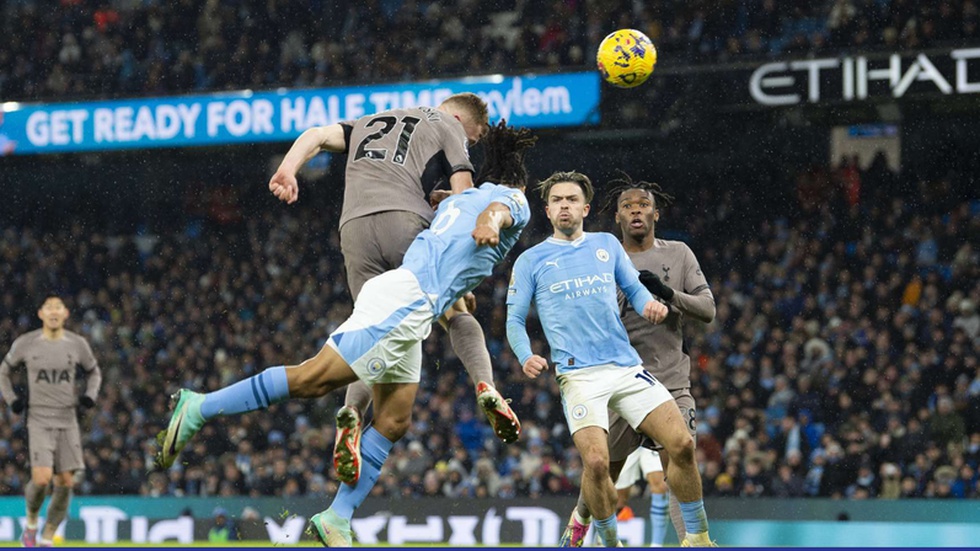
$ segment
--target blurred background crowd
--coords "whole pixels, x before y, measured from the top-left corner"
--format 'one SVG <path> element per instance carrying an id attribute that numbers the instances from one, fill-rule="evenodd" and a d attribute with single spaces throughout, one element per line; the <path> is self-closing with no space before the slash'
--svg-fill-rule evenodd
<path id="1" fill-rule="evenodd" d="M 978 156 L 957 167 L 955 157 L 931 156 L 930 170 L 892 172 L 883 157 L 868 166 L 847 158 L 835 166 L 800 164 L 791 144 L 778 149 L 791 128 L 768 138 L 768 155 L 730 153 L 745 165 L 708 181 L 693 173 L 660 182 L 678 201 L 663 213 L 659 236 L 685 240 L 695 252 L 715 294 L 718 315 L 710 325 L 688 322 L 686 345 L 692 359 L 692 390 L 698 402 L 698 455 L 706 496 L 821 496 L 851 498 L 980 498 L 980 272 L 980 204 L 975 179 Z M 166 421 L 169 395 L 179 387 L 215 389 L 265 368 L 311 357 L 351 310 L 337 234 L 339 179 L 331 175 L 331 198 L 280 209 L 245 194 L 242 182 L 261 183 L 266 176 L 218 159 L 226 152 L 203 149 L 186 157 L 203 168 L 197 178 L 182 178 L 140 163 L 158 153 L 76 156 L 35 167 L 41 181 L 91 179 L 31 204 L 27 188 L 0 203 L 0 353 L 20 334 L 40 326 L 35 313 L 46 292 L 61 292 L 72 313 L 68 327 L 88 338 L 103 369 L 104 384 L 96 409 L 82 416 L 86 467 L 81 494 L 329 496 L 337 490 L 332 470 L 333 416 L 343 394 L 209 423 L 172 470 L 147 475 L 155 436 Z M 714 0 L 514 0 L 453 2 L 406 0 L 113 0 L 0 0 L 0 98 L 6 101 L 121 97 L 233 89 L 317 86 L 455 75 L 591 68 L 592 51 L 610 28 L 639 27 L 659 46 L 663 67 L 956 45 L 978 38 L 976 0 Z M 531 198 L 536 219 L 510 258 L 476 292 L 499 387 L 525 423 L 521 442 L 507 447 L 496 440 L 475 406 L 473 390 L 443 331 L 436 327 L 425 343 L 425 372 L 410 434 L 396 446 L 375 493 L 392 497 L 438 496 L 493 498 L 576 494 L 581 464 L 568 435 L 554 378 L 525 379 L 506 343 L 504 298 L 512 259 L 549 233 L 538 199 Z M 25 419 L 0 407 L 0 495 L 21 495 L 28 479 Z M 691 150 L 701 151 L 752 132 L 732 123 L 713 140 L 690 130 L 708 110 L 689 108 L 690 120 L 672 111 Z M 113 188 L 131 169 L 142 186 L 138 209 Z M 596 212 L 586 221 L 588 230 L 613 230 L 612 212 Z M 623 147 L 602 161 L 612 167 L 629 152 Z M 619 120 L 646 121 L 625 110 L 606 120 Z M 550 163 L 547 170 L 579 168 Z M 654 82 L 641 93 L 659 94 Z"/>
<path id="2" fill-rule="evenodd" d="M 927 2 L 908 0 L 521 0 L 367 0 L 359 3 L 342 0 L 0 0 L 0 29 L 6 39 L 0 53 L 0 96 L 12 101 L 168 94 L 245 88 L 304 87 L 472 74 L 530 72 L 592 67 L 594 49 L 610 29 L 628 27 L 644 31 L 660 49 L 664 66 L 785 57 L 819 56 L 852 51 L 924 49 L 979 39 L 980 9 L 976 0 L 939 0 Z"/>
<path id="3" fill-rule="evenodd" d="M 980 370 L 976 349 L 980 343 L 979 200 L 968 201 L 968 174 L 907 182 L 878 161 L 865 171 L 846 163 L 836 169 L 818 166 L 801 170 L 778 197 L 754 193 L 748 182 L 720 193 L 712 186 L 662 182 L 679 200 L 663 212 L 659 236 L 684 238 L 693 248 L 717 298 L 718 316 L 709 326 L 690 321 L 686 329 L 698 415 L 698 453 L 707 496 L 950 497 L 980 497 Z M 168 395 L 180 386 L 212 390 L 269 366 L 309 358 L 351 310 L 336 230 L 337 202 L 287 211 L 253 207 L 216 189 L 198 210 L 188 209 L 165 231 L 107 235 L 103 221 L 74 217 L 70 229 L 51 232 L 24 226 L 4 230 L 0 257 L 9 268 L 0 275 L 0 341 L 9 344 L 15 336 L 36 327 L 37 299 L 50 290 L 64 292 L 73 316 L 69 326 L 89 338 L 106 376 L 97 409 L 83 417 L 86 471 L 82 494 L 328 496 L 336 489 L 331 464 L 334 413 L 343 393 L 313 402 L 287 402 L 264 412 L 209 423 L 171 472 L 146 475 L 156 434 L 165 424 Z M 505 298 L 510 265 L 507 261 L 478 290 L 478 316 L 486 331 L 499 385 L 525 423 L 521 443 L 507 447 L 496 440 L 475 405 L 473 390 L 443 331 L 435 329 L 425 343 L 425 372 L 411 431 L 392 454 L 376 494 L 408 498 L 431 495 L 498 498 L 576 494 L 581 464 L 568 435 L 554 377 L 526 380 L 505 341 Z M 21 494 L 26 480 L 26 424 L 4 407 L 0 427 L 0 494 Z M 548 234 L 537 197 L 531 200 L 537 218 L 510 259 Z M 587 230 L 613 230 L 611 211 L 590 216 Z M 536 347 L 545 346 L 538 329 Z"/>

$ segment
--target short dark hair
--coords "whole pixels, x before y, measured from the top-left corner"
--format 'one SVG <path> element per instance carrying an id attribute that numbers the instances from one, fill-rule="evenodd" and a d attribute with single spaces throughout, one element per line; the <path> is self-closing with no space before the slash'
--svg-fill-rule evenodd
<path id="1" fill-rule="evenodd" d="M 58 293 L 53 292 L 49 292 L 41 295 L 41 299 L 38 304 L 39 304 L 38 308 L 43 307 L 46 302 L 51 299 L 56 299 L 60 301 L 67 307 L 67 304 L 63 297 Z"/>
<path id="2" fill-rule="evenodd" d="M 502 120 L 495 125 L 489 127 L 488 132 L 483 139 L 485 156 L 477 182 L 490 182 L 514 188 L 525 187 L 528 179 L 528 173 L 524 163 L 526 150 L 534 146 L 538 138 L 526 128 L 514 128 L 507 126 L 506 121 Z"/>
<path id="3" fill-rule="evenodd" d="M 537 188 L 540 192 L 543 199 L 547 202 L 550 191 L 553 186 L 560 183 L 572 183 L 576 184 L 582 189 L 585 199 L 586 204 L 590 204 L 594 196 L 594 190 L 590 179 L 584 174 L 574 171 L 569 171 L 565 172 L 556 172 L 546 179 L 538 184 Z"/>

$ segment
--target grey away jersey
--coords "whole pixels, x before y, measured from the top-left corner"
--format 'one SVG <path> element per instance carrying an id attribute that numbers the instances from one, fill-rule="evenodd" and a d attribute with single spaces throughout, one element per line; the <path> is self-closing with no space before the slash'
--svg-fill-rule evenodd
<path id="1" fill-rule="evenodd" d="M 690 359 L 683 350 L 682 315 L 673 308 L 664 322 L 658 325 L 650 324 L 631 309 L 624 306 L 621 310 L 623 323 L 627 330 L 632 346 L 637 350 L 646 368 L 670 391 L 690 388 Z M 708 290 L 708 284 L 693 253 L 684 242 L 655 239 L 654 246 L 646 251 L 628 254 L 637 270 L 648 270 L 656 274 L 672 289 L 693 295 Z"/>
<path id="2" fill-rule="evenodd" d="M 341 227 L 349 220 L 374 213 L 394 210 L 413 212 L 430 222 L 435 214 L 426 197 L 438 181 L 462 170 L 473 172 L 473 166 L 469 159 L 466 134 L 461 123 L 449 114 L 427 106 L 385 111 L 349 122 L 343 123 L 347 135 L 348 153 L 344 201 L 340 223 Z"/>
<path id="3" fill-rule="evenodd" d="M 71 428 L 77 423 L 76 412 L 77 399 L 75 387 L 76 368 L 80 367 L 88 373 L 86 395 L 94 400 L 97 396 L 101 381 L 101 371 L 87 341 L 78 334 L 65 330 L 62 338 L 55 340 L 44 338 L 42 328 L 27 333 L 17 338 L 0 364 L 0 392 L 9 404 L 15 397 L 10 375 L 12 369 L 23 364 L 26 368 L 29 394 L 28 407 L 28 422 L 48 428 Z"/>

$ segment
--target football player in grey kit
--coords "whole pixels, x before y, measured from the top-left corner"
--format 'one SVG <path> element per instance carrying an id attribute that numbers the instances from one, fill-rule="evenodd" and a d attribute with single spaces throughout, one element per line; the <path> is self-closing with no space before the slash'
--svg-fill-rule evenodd
<path id="1" fill-rule="evenodd" d="M 658 184 L 625 178 L 611 183 L 616 186 L 609 190 L 609 199 L 616 207 L 615 220 L 622 233 L 622 243 L 633 264 L 640 272 L 640 280 L 653 294 L 671 306 L 671 312 L 662 324 L 654 325 L 646 322 L 627 307 L 622 310 L 622 319 L 632 345 L 642 358 L 644 366 L 671 392 L 692 435 L 696 436 L 696 408 L 690 389 L 690 359 L 683 349 L 683 321 L 686 316 L 709 324 L 715 317 L 715 306 L 713 294 L 694 254 L 684 242 L 656 239 L 654 229 L 660 217 L 660 206 L 669 205 L 673 198 L 665 193 Z M 643 437 L 610 411 L 610 426 L 608 434 L 611 474 L 615 481 L 628 457 L 642 445 Z M 561 539 L 560 546 L 578 547 L 583 544 L 592 517 L 581 497 Z M 670 497 L 670 515 L 681 542 L 685 541 L 684 525 L 676 498 Z M 660 506 L 654 496 L 654 506 Z"/>
<path id="2" fill-rule="evenodd" d="M 62 299 L 57 296 L 48 296 L 38 311 L 43 327 L 18 337 L 0 364 L 0 393 L 17 415 L 27 411 L 27 420 L 31 477 L 25 489 L 27 516 L 26 527 L 21 539 L 25 547 L 50 546 L 58 526 L 66 517 L 76 473 L 84 469 L 77 406 L 93 408 L 102 380 L 100 369 L 89 345 L 83 337 L 63 328 L 69 313 Z M 53 478 L 54 486 L 43 533 L 39 543 L 37 536 L 38 517 L 48 486 Z M 17 395 L 12 384 L 11 371 L 22 365 L 26 370 L 28 392 L 26 396 Z M 86 391 L 80 396 L 76 396 L 75 378 L 78 367 L 87 373 Z"/>
<path id="3" fill-rule="evenodd" d="M 364 283 L 373 277 L 400 266 L 405 252 L 418 234 L 428 227 L 435 215 L 426 197 L 429 192 L 432 204 L 449 195 L 448 191 L 431 189 L 441 178 L 447 178 L 453 193 L 460 193 L 473 187 L 472 170 L 467 148 L 480 140 L 488 130 L 487 104 L 474 93 L 449 95 L 437 108 L 417 107 L 390 110 L 348 121 L 306 130 L 294 143 L 270 181 L 269 188 L 278 199 L 291 204 L 297 200 L 299 191 L 295 175 L 301 166 L 322 150 L 348 153 L 344 199 L 340 222 L 340 238 L 351 295 L 356 300 Z M 508 443 L 518 440 L 521 426 L 516 415 L 494 386 L 492 367 L 483 331 L 464 300 L 460 299 L 439 319 L 449 335 L 453 348 L 476 387 L 477 400 L 499 438 Z M 360 475 L 360 456 L 361 420 L 372 398 L 371 389 L 361 381 L 348 386 L 345 404 L 336 414 L 338 431 L 335 443 L 334 464 L 339 480 L 355 485 Z"/>

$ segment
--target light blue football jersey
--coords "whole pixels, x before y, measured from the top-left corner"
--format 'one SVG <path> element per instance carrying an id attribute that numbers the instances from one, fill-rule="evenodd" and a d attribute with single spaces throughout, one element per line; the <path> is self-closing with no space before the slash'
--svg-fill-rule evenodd
<path id="1" fill-rule="evenodd" d="M 635 310 L 642 315 L 643 307 L 654 298 L 638 279 L 638 273 L 616 237 L 607 233 L 586 233 L 572 243 L 551 237 L 521 254 L 515 263 L 508 295 L 508 341 L 522 365 L 532 354 L 530 343 L 526 330 L 526 317 L 530 304 L 534 302 L 558 373 L 581 368 L 607 364 L 625 367 L 640 365 L 641 359 L 630 343 L 621 319 L 617 295 L 617 286 L 622 290 Z"/>
<path id="2" fill-rule="evenodd" d="M 430 227 L 419 234 L 404 255 L 402 267 L 411 271 L 417 278 L 421 288 L 433 302 L 433 311 L 439 315 L 466 293 L 470 291 L 491 274 L 495 264 L 501 261 L 517 242 L 531 215 L 525 195 L 518 189 L 490 183 L 485 183 L 443 200 Z M 494 201 L 509 207 L 514 224 L 501 230 L 497 246 L 477 246 L 471 234 L 475 227 L 477 218 Z"/>

